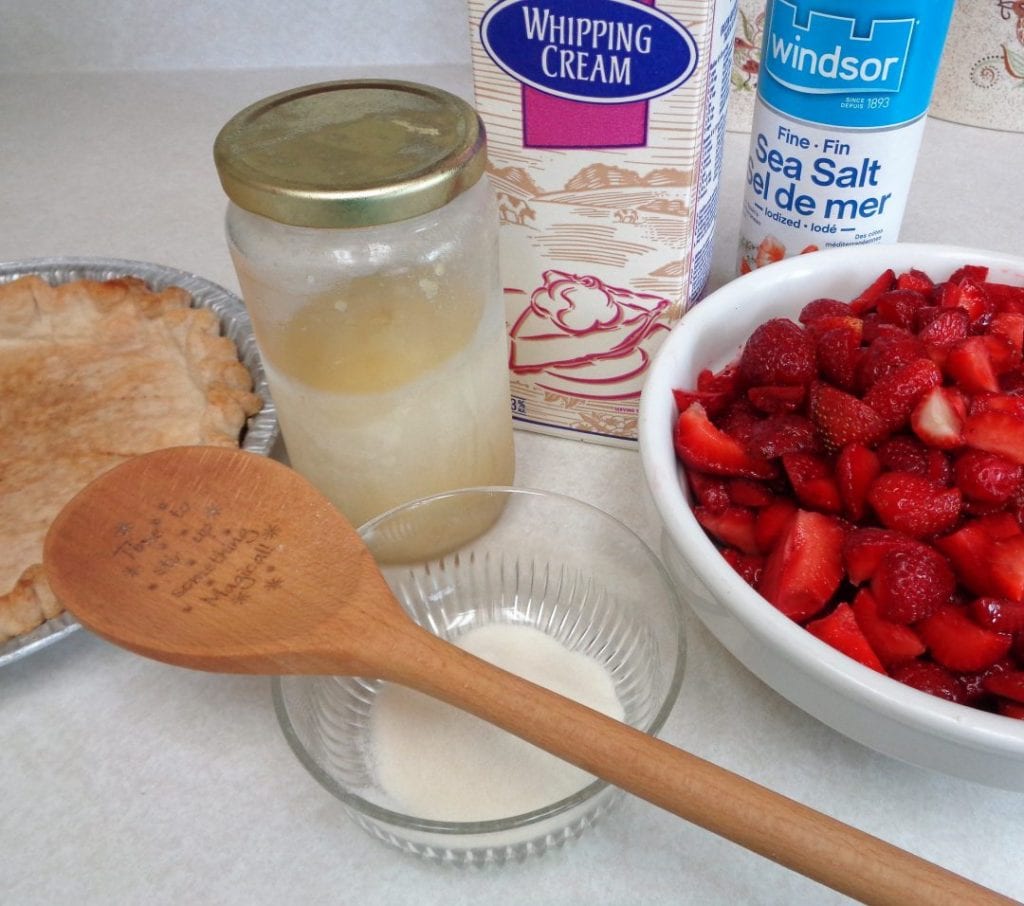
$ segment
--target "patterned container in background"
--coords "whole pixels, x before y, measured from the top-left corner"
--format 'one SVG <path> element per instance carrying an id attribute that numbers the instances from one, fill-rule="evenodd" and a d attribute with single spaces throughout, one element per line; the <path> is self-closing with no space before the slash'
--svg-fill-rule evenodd
<path id="1" fill-rule="evenodd" d="M 963 124 L 1024 133 L 1024 0 L 957 0 L 937 80 L 930 113 L 935 117 Z"/>
<path id="2" fill-rule="evenodd" d="M 734 40 L 733 61 L 727 119 L 727 129 L 731 132 L 749 133 L 752 123 L 753 111 L 757 88 L 765 12 L 765 0 L 739 0 L 737 21 Z"/>

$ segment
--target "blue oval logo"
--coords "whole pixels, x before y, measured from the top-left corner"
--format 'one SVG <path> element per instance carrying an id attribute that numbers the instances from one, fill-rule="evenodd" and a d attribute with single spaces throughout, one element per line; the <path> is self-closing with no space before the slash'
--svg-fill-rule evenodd
<path id="1" fill-rule="evenodd" d="M 482 44 L 495 63 L 517 81 L 554 96 L 591 103 L 614 104 L 645 100 L 670 92 L 686 81 L 696 69 L 698 52 L 693 36 L 684 26 L 660 10 L 628 0 L 592 0 L 584 5 L 577 0 L 500 0 L 485 13 L 480 26 Z"/>

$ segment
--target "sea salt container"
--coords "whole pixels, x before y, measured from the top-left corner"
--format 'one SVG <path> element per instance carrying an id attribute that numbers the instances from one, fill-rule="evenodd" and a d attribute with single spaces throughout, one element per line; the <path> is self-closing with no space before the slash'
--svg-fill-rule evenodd
<path id="1" fill-rule="evenodd" d="M 237 114 L 222 128 L 213 148 L 219 176 L 230 201 L 226 218 L 227 240 L 264 363 L 290 461 L 357 525 L 407 500 L 460 487 L 512 484 L 514 463 L 504 311 L 497 267 L 497 215 L 494 195 L 485 178 L 486 143 L 483 125 L 470 104 L 447 92 L 413 82 L 357 80 L 307 85 L 261 100 Z"/>
<path id="2" fill-rule="evenodd" d="M 740 229 L 738 270 L 741 274 L 789 256 L 827 248 L 895 242 L 898 237 L 954 0 L 767 0 Z"/>
<path id="3" fill-rule="evenodd" d="M 510 337 L 511 404 L 517 427 L 623 446 L 635 446 L 640 392 L 651 357 L 670 328 L 698 298 L 709 277 L 736 14 L 736 0 L 518 0 L 468 0 L 476 106 L 489 131 L 489 176 L 497 194 L 500 216 L 501 271 Z"/>

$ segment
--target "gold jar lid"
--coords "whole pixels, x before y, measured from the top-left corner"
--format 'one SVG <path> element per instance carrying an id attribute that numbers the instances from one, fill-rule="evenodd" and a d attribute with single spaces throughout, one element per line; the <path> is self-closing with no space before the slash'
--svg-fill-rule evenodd
<path id="1" fill-rule="evenodd" d="M 472 106 L 447 91 L 415 83 L 390 80 L 351 80 L 302 86 L 264 99 L 239 112 L 221 129 L 214 144 L 214 157 L 223 190 L 237 206 L 282 223 L 306 227 L 339 228 L 371 226 L 403 220 L 440 208 L 478 182 L 487 161 L 484 126 Z"/>

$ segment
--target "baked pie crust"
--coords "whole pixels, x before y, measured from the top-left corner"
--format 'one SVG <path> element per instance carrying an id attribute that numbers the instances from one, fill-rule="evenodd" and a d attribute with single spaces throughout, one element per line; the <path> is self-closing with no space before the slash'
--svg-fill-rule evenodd
<path id="1" fill-rule="evenodd" d="M 103 282 L 81 280 L 54 287 L 35 275 L 0 286 L 0 642 L 27 632 L 63 610 L 49 589 L 41 565 L 42 543 L 49 524 L 67 501 L 88 482 L 121 461 L 158 448 L 181 445 L 237 446 L 247 418 L 260 410 L 261 401 L 252 392 L 251 374 L 238 360 L 234 342 L 219 335 L 219 317 L 207 308 L 192 308 L 189 294 L 177 286 L 154 293 L 138 278 L 124 277 Z"/>

